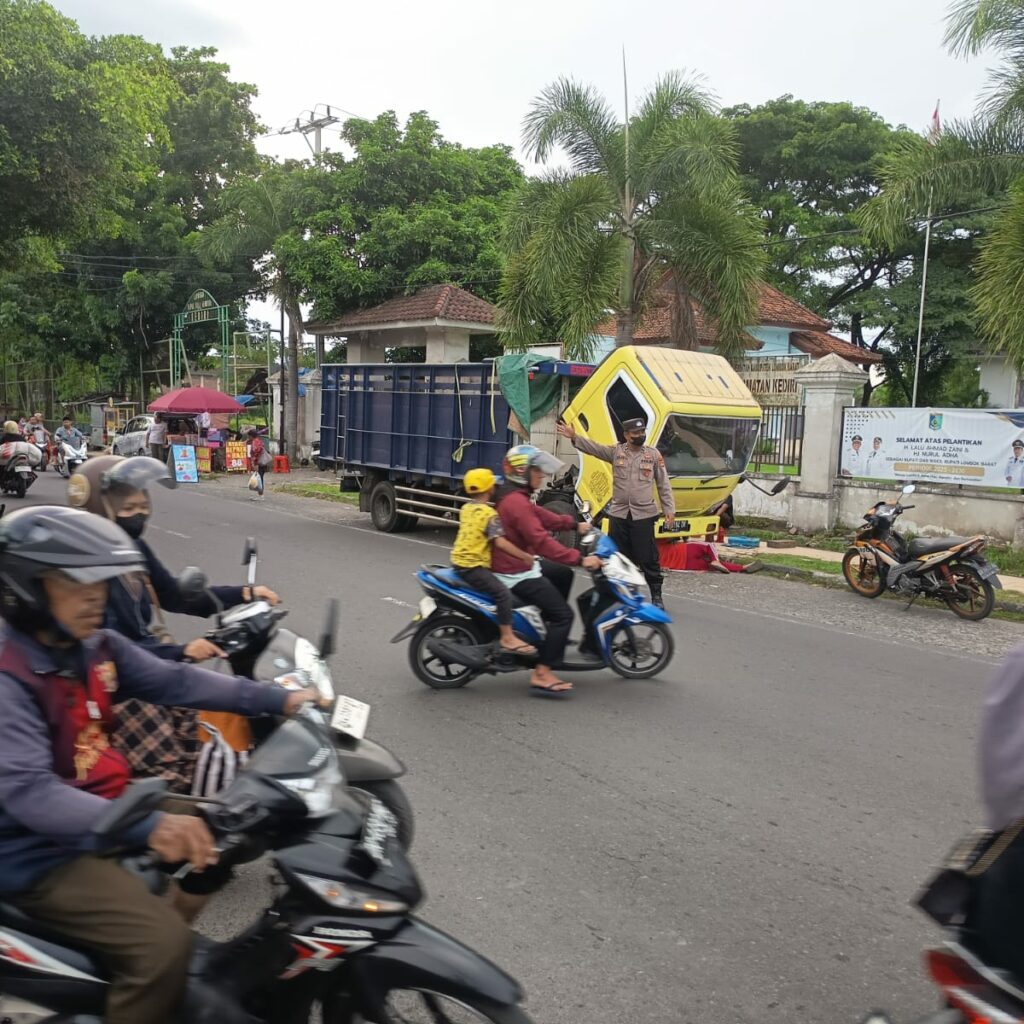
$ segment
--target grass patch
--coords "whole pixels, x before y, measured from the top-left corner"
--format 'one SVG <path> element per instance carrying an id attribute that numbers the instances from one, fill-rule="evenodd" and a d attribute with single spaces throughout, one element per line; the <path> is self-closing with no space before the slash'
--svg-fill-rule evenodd
<path id="1" fill-rule="evenodd" d="M 766 552 L 761 552 L 758 559 L 766 564 L 826 573 L 830 575 L 842 575 L 841 563 L 801 556 L 782 554 L 773 550 Z"/>
<path id="2" fill-rule="evenodd" d="M 284 483 L 271 486 L 273 491 L 299 496 L 343 503 L 353 506 L 358 506 L 359 496 L 358 492 L 341 492 L 337 484 L 321 483 Z"/>

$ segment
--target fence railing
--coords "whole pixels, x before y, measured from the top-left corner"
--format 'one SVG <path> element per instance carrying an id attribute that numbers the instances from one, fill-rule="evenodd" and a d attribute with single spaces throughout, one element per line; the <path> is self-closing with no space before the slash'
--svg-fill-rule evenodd
<path id="1" fill-rule="evenodd" d="M 800 473 L 804 423 L 804 407 L 763 407 L 761 430 L 750 463 L 750 469 L 759 472 L 772 472 L 795 474 Z"/>

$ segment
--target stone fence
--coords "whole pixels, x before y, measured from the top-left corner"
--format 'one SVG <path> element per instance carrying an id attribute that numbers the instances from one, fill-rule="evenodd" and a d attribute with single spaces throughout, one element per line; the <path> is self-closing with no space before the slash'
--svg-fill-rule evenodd
<path id="1" fill-rule="evenodd" d="M 744 482 L 733 495 L 737 514 L 763 517 L 784 521 L 806 535 L 859 525 L 866 510 L 878 500 L 892 500 L 899 492 L 899 485 L 875 481 L 842 479 L 838 475 L 843 407 L 853 405 L 866 376 L 863 371 L 832 354 L 799 370 L 796 376 L 805 393 L 805 417 L 801 472 L 779 496 L 768 497 Z M 916 507 L 900 518 L 900 529 L 919 535 L 957 535 L 981 533 L 1000 541 L 1024 547 L 1024 495 L 988 492 L 976 488 L 918 483 L 916 493 L 907 501 Z M 779 480 L 779 476 L 753 477 L 759 482 Z"/>

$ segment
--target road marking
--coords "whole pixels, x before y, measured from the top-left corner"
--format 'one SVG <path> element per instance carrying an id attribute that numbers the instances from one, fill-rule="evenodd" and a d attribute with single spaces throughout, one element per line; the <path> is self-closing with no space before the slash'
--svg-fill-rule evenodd
<path id="1" fill-rule="evenodd" d="M 386 596 L 379 599 L 382 601 L 394 604 L 406 608 L 413 609 L 415 606 L 405 601 L 390 596 Z"/>
<path id="2" fill-rule="evenodd" d="M 192 540 L 191 536 L 176 531 L 163 528 L 157 528 L 168 534 L 182 539 Z"/>

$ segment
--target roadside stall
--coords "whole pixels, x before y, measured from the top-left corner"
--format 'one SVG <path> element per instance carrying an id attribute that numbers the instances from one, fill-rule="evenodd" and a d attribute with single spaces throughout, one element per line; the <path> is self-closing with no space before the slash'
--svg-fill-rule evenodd
<path id="1" fill-rule="evenodd" d="M 168 421 L 168 443 L 173 454 L 175 476 L 182 482 L 193 482 L 194 478 L 216 472 L 245 472 L 246 463 L 239 467 L 237 458 L 230 458 L 228 451 L 228 417 L 242 411 L 243 406 L 230 395 L 210 388 L 184 387 L 167 393 L 149 405 L 149 412 L 163 414 Z M 204 421 L 209 422 L 207 428 L 199 425 Z"/>

